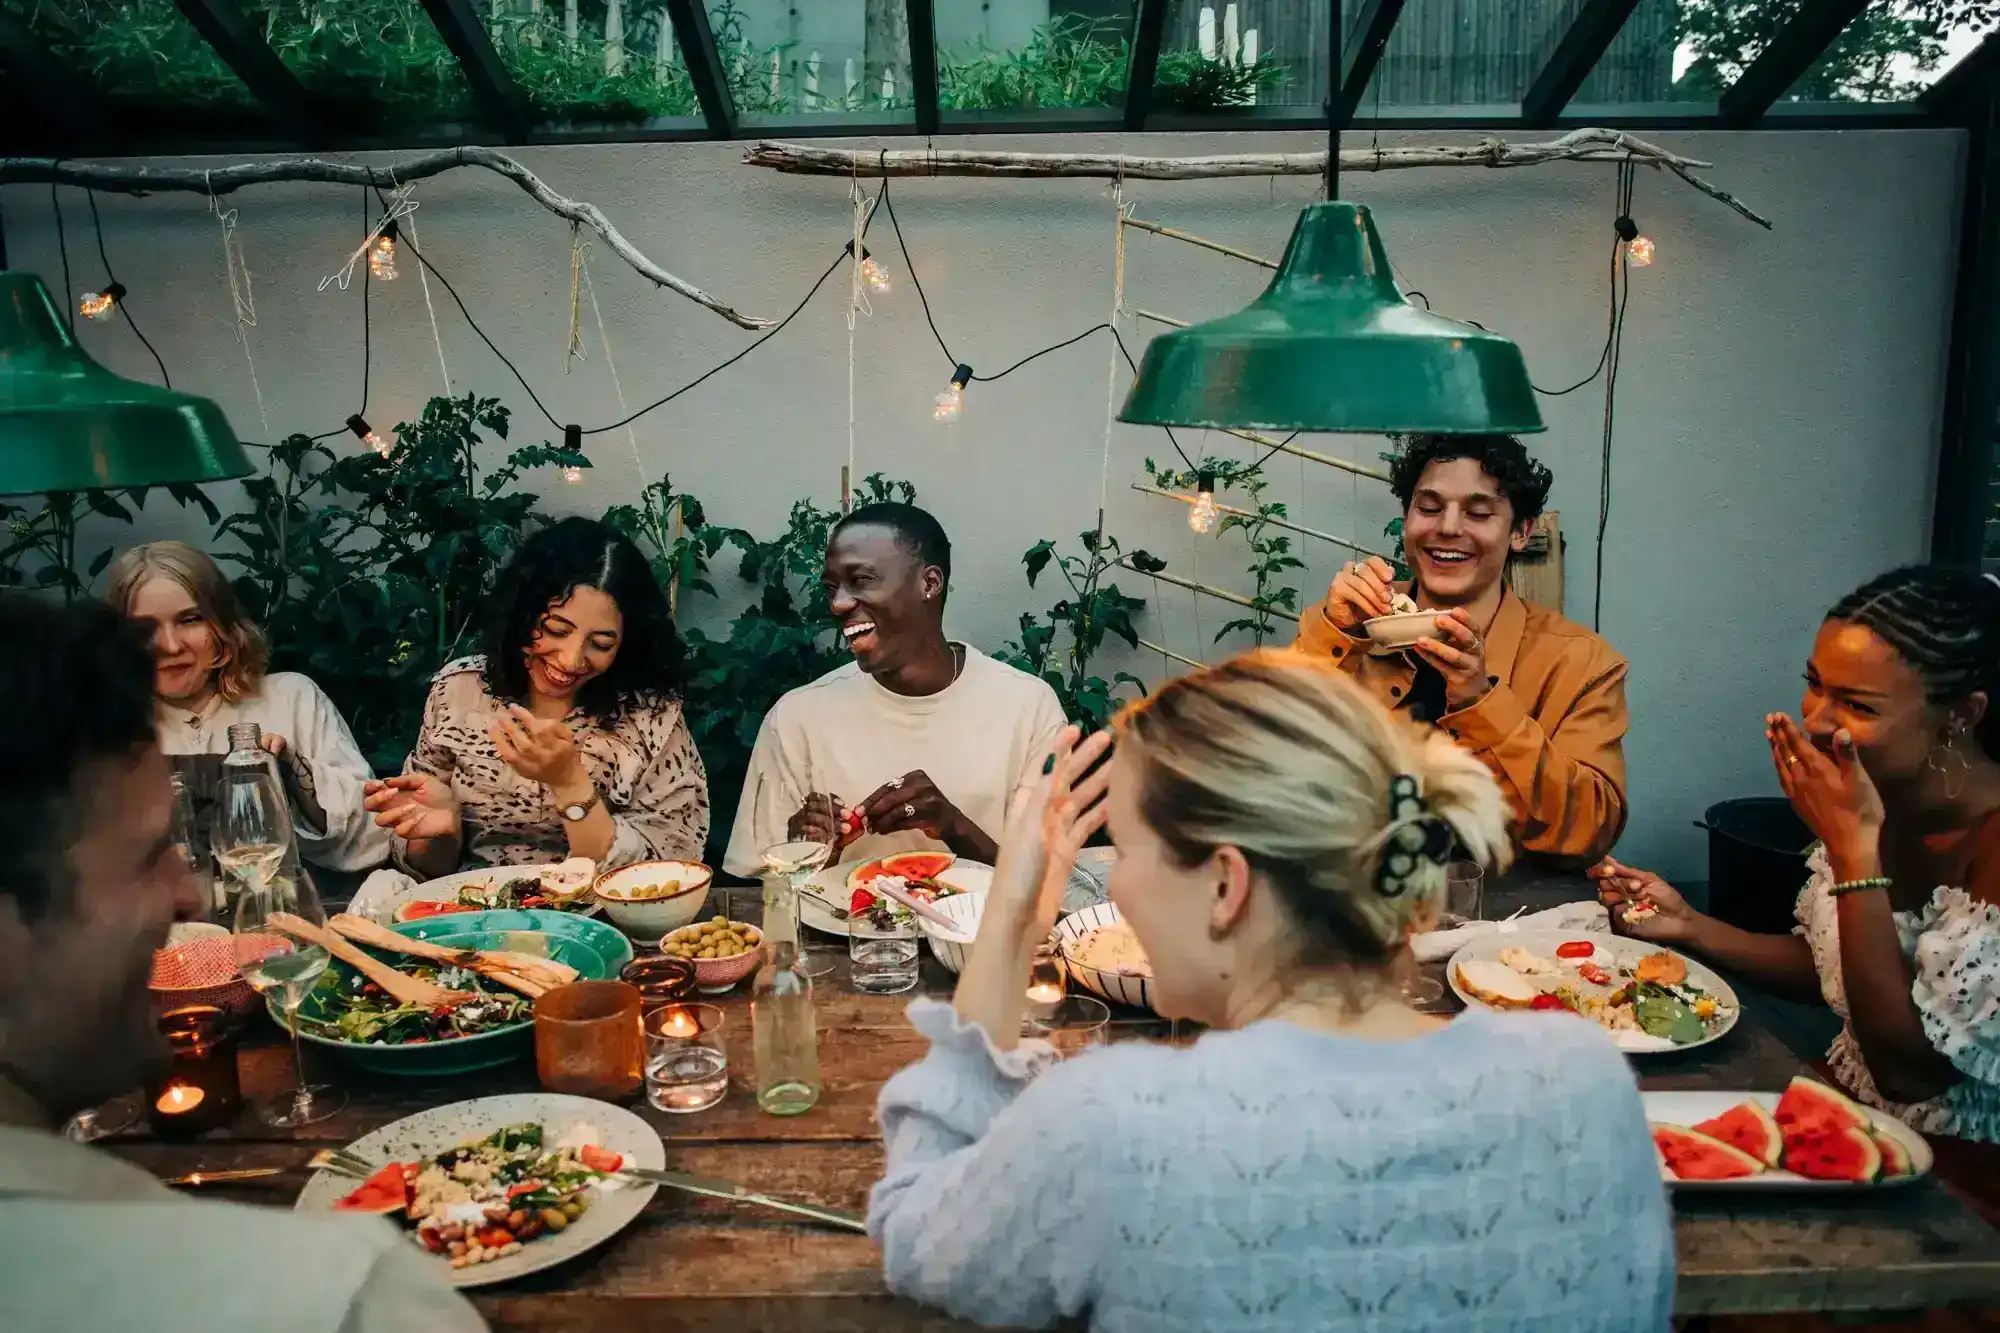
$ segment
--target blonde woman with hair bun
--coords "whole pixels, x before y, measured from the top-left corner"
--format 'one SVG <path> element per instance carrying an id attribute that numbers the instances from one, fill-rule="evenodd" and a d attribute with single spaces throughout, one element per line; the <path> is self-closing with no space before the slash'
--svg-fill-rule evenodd
<path id="1" fill-rule="evenodd" d="M 984 1324 L 1029 1327 L 1082 1317 L 1096 1330 L 1466 1329 L 1539 1326 L 1638 1333 L 1668 1327 L 1674 1270 L 1670 1213 L 1633 1076 L 1597 1026 L 1564 1015 L 1469 1012 L 1447 1022 L 1407 1007 L 1394 977 L 1408 962 L 1407 936 L 1435 919 L 1446 864 L 1456 853 L 1499 868 L 1509 848 L 1500 793 L 1486 768 L 1446 740 L 1392 716 L 1331 665 L 1291 652 L 1261 652 L 1193 672 L 1126 710 L 1109 733 L 1059 738 L 1050 772 L 1012 811 L 975 945 L 951 1005 L 919 999 L 909 1013 L 931 1050 L 886 1085 L 879 1105 L 888 1163 L 871 1199 L 870 1222 L 892 1289 Z M 1057 1064 L 1046 1044 L 1019 1038 L 1029 963 L 1050 928 L 1076 850 L 1106 826 L 1119 850 L 1109 892 L 1149 957 L 1156 1008 L 1210 1028 L 1191 1049 L 1123 1042 Z"/>
<path id="2" fill-rule="evenodd" d="M 296 795 L 294 821 L 301 856 L 317 871 L 332 871 L 340 883 L 388 862 L 393 840 L 363 807 L 363 786 L 373 775 L 341 713 L 315 682 L 300 673 L 268 672 L 269 650 L 262 630 L 244 611 L 233 588 L 210 555 L 180 541 L 156 541 L 127 549 L 109 566 L 105 598 L 112 606 L 151 630 L 155 662 L 155 705 L 160 746 L 169 757 L 226 754 L 231 724 L 257 723 L 266 747 L 290 773 Z"/>

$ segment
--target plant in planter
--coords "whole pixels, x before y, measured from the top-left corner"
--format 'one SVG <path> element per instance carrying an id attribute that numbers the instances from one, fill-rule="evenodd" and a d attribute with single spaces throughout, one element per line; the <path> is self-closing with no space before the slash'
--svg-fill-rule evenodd
<path id="1" fill-rule="evenodd" d="M 274 447 L 272 475 L 245 482 L 252 507 L 221 522 L 216 532 L 242 548 L 217 555 L 244 570 L 235 584 L 272 639 L 274 667 L 312 674 L 353 726 L 364 753 L 379 771 L 397 771 L 416 733 L 429 681 L 442 664 L 477 649 L 485 594 L 527 530 L 542 521 L 535 492 L 516 486 L 524 472 L 543 466 L 588 466 L 582 455 L 547 444 L 515 448 L 500 467 L 481 470 L 477 451 L 488 435 L 506 438 L 510 415 L 496 399 L 432 398 L 418 421 L 398 426 L 399 440 L 386 458 L 367 452 L 342 457 L 298 434 Z M 314 493 L 328 498 L 322 506 L 307 503 Z"/>
<path id="2" fill-rule="evenodd" d="M 1123 566 L 1145 574 L 1165 568 L 1166 563 L 1138 550 L 1124 556 L 1117 540 L 1095 529 L 1080 534 L 1083 555 L 1060 554 L 1051 540 L 1039 541 L 1022 556 L 1030 587 L 1052 563 L 1066 582 L 1070 592 L 1039 616 L 1025 612 L 1020 618 L 1021 638 L 998 654 L 1000 660 L 1042 678 L 1056 693 L 1068 717 L 1087 731 L 1103 727 L 1119 705 L 1119 689 L 1129 685 L 1144 694 L 1144 683 L 1127 672 L 1117 671 L 1109 681 L 1090 672 L 1090 663 L 1110 633 L 1136 649 L 1139 639 L 1131 617 L 1145 606 L 1144 600 L 1124 594 L 1117 584 L 1103 582 L 1106 572 Z"/>

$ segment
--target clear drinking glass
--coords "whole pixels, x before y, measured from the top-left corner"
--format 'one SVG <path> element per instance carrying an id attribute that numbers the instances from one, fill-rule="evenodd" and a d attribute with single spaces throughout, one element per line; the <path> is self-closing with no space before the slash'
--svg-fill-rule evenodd
<path id="1" fill-rule="evenodd" d="M 767 877 L 775 876 L 784 880 L 791 886 L 795 896 L 824 897 L 809 887 L 808 881 L 832 859 L 833 847 L 828 843 L 801 841 L 781 844 L 765 849 L 761 854 Z M 800 922 L 796 967 L 809 978 L 821 979 L 837 968 L 837 956 L 829 950 L 814 948 L 815 933 Z M 834 910 L 844 917 L 844 904 Z"/>
<path id="2" fill-rule="evenodd" d="M 1452 929 L 1483 918 L 1483 868 L 1479 863 L 1471 861 L 1455 861 L 1446 866 L 1446 890 L 1444 912 L 1440 922 L 1440 929 Z"/>
<path id="3" fill-rule="evenodd" d="M 647 1101 L 655 1108 L 670 1113 L 694 1113 L 715 1105 L 727 1094 L 729 1079 L 727 1053 L 723 1038 L 724 1013 L 716 1006 L 704 1003 L 665 1005 L 646 1014 L 643 1021 Z"/>
<path id="4" fill-rule="evenodd" d="M 138 1105 L 130 1098 L 116 1097 L 98 1106 L 77 1112 L 62 1127 L 62 1136 L 72 1142 L 86 1143 L 117 1135 L 135 1127 L 140 1119 Z"/>
<path id="5" fill-rule="evenodd" d="M 261 1100 L 255 1105 L 260 1118 L 274 1127 L 289 1128 L 312 1124 L 331 1117 L 346 1104 L 346 1093 L 328 1084 L 306 1082 L 297 1010 L 316 981 L 325 973 L 331 961 L 326 949 L 283 933 L 270 921 L 275 914 L 287 914 L 324 929 L 327 916 L 309 886 L 278 877 L 256 891 L 246 887 L 239 895 L 233 926 L 238 967 L 245 979 L 262 995 L 278 994 L 294 1048 L 296 1086 L 293 1092 Z M 229 845 L 236 848 L 264 848 L 263 833 L 246 829 L 244 842 Z M 244 857 L 233 863 L 259 873 L 267 858 L 261 850 L 257 861 Z"/>
<path id="6" fill-rule="evenodd" d="M 1104 1002 L 1090 996 L 1070 995 L 1059 1002 L 1045 1018 L 1028 1018 L 1024 1032 L 1046 1041 L 1065 1059 L 1107 1042 L 1110 1009 Z"/>
<path id="7" fill-rule="evenodd" d="M 907 909 L 884 904 L 849 918 L 850 980 L 857 991 L 880 994 L 899 993 L 914 988 L 918 983 L 920 937 L 917 925 Z"/>

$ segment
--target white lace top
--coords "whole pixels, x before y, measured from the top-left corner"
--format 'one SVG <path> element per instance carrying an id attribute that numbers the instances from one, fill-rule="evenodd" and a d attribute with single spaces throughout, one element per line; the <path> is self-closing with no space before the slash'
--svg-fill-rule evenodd
<path id="1" fill-rule="evenodd" d="M 1822 849 L 1815 848 L 1809 860 L 1811 875 L 1796 901 L 1797 932 L 1809 942 L 1825 1000 L 1844 1023 L 1826 1058 L 1841 1083 L 1864 1101 L 1887 1110 L 1920 1131 L 1982 1142 L 2000 1142 L 2000 908 L 1975 900 L 1963 888 L 1939 886 L 1921 910 L 1893 913 L 1901 949 L 1912 968 L 1912 996 L 1929 1040 L 1964 1076 L 1941 1096 L 1913 1105 L 1893 1104 L 1877 1092 L 1848 1019 L 1832 875 Z"/>

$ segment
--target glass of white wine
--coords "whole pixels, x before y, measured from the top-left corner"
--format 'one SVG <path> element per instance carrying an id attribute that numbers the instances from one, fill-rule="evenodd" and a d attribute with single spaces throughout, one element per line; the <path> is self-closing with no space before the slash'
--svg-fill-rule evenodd
<path id="1" fill-rule="evenodd" d="M 286 935 L 271 924 L 272 914 L 288 913 L 316 926 L 325 926 L 325 913 L 306 878 L 286 873 L 293 836 L 281 793 L 267 773 L 254 771 L 225 774 L 220 787 L 214 844 L 216 858 L 229 882 L 236 905 L 232 929 L 237 941 L 236 957 L 241 974 L 260 994 L 279 995 L 293 1041 L 297 1086 L 294 1092 L 259 1102 L 259 1116 L 273 1127 L 290 1128 L 315 1123 L 336 1113 L 345 1103 L 345 1094 L 328 1085 L 305 1082 L 297 1012 L 306 994 L 331 963 L 326 949 Z"/>

